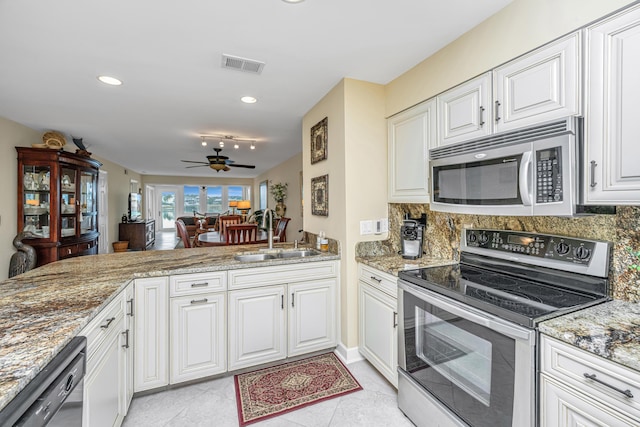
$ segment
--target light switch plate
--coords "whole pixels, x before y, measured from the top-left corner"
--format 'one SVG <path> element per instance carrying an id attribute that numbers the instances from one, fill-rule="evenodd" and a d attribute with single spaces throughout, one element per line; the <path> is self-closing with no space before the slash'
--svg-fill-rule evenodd
<path id="1" fill-rule="evenodd" d="M 373 221 L 369 220 L 362 220 L 364 221 L 360 221 L 360 234 L 362 235 L 366 235 L 373 234 Z"/>

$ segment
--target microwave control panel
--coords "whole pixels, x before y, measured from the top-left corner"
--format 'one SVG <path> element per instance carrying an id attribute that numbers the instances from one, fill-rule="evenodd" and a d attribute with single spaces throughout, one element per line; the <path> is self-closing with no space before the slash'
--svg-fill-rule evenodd
<path id="1" fill-rule="evenodd" d="M 510 231 L 482 230 L 466 230 L 466 246 L 474 248 L 483 248 L 488 252 L 505 252 L 521 256 L 543 258 L 563 262 L 588 265 L 592 257 L 596 242 L 560 236 Z"/>
<path id="2" fill-rule="evenodd" d="M 563 200 L 562 168 L 561 155 L 561 147 L 554 147 L 552 148 L 536 151 L 535 181 L 536 183 L 536 201 L 538 204 L 560 202 Z"/>

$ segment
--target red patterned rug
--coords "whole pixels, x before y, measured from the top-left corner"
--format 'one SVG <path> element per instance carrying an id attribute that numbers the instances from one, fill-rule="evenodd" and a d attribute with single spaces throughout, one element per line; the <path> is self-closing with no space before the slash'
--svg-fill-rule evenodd
<path id="1" fill-rule="evenodd" d="M 322 355 L 242 374 L 235 376 L 236 397 L 240 427 L 269 418 L 313 404 L 363 389 L 337 357 L 332 353 L 327 353 Z"/>

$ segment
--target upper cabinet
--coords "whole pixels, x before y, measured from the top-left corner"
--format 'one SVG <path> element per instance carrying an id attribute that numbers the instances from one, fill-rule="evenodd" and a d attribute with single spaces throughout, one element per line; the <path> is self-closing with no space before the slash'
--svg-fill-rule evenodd
<path id="1" fill-rule="evenodd" d="M 501 132 L 560 118 L 581 114 L 581 42 L 580 31 L 541 47 L 498 68 L 493 71 L 495 93 L 493 117 L 496 132 Z"/>
<path id="2" fill-rule="evenodd" d="M 18 154 L 18 231 L 29 231 L 35 236 L 24 241 L 36 249 L 38 266 L 69 257 L 97 253 L 97 241 L 98 237 L 97 224 L 97 185 L 98 169 L 101 165 L 98 161 L 68 152 L 38 148 L 16 147 Z"/>
<path id="3" fill-rule="evenodd" d="M 640 145 L 637 140 L 640 133 L 640 84 L 638 78 L 640 74 L 640 7 L 636 6 L 602 20 L 586 29 L 586 62 L 585 79 L 586 83 L 585 112 L 585 153 L 583 166 L 585 173 L 583 198 L 586 204 L 606 204 L 623 205 L 640 203 Z"/>
<path id="4" fill-rule="evenodd" d="M 428 178 L 429 174 L 428 161 L 428 149 L 435 147 L 436 139 L 436 106 L 434 100 L 428 100 L 388 119 L 388 201 L 396 203 L 408 202 L 419 203 L 429 203 L 429 191 Z"/>
<path id="5" fill-rule="evenodd" d="M 447 91 L 437 97 L 439 140 L 440 146 L 481 137 L 492 133 L 491 102 L 491 96 L 492 80 L 491 73 L 487 73 L 466 82 Z"/>
<path id="6" fill-rule="evenodd" d="M 438 146 L 470 140 L 491 134 L 523 127 L 559 118 L 581 114 L 581 32 L 575 32 L 522 56 L 478 77 L 468 81 L 445 92 L 438 96 Z"/>

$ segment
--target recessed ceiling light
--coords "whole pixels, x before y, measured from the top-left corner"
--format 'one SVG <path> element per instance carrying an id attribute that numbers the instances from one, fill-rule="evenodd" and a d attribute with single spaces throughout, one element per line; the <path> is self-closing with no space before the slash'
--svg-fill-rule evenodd
<path id="1" fill-rule="evenodd" d="M 116 86 L 122 85 L 122 81 L 114 77 L 108 76 L 97 76 L 98 80 L 106 84 Z"/>
<path id="2" fill-rule="evenodd" d="M 219 145 L 222 149 L 224 146 L 224 141 L 221 140 L 219 143 Z"/>
<path id="3" fill-rule="evenodd" d="M 249 96 L 245 96 L 241 98 L 241 100 L 242 102 L 250 104 L 258 102 L 256 101 L 258 100 L 254 97 Z"/>
<path id="4" fill-rule="evenodd" d="M 305 0 L 281 0 L 284 1 L 286 3 L 292 3 L 290 4 L 300 3 L 304 1 Z"/>
<path id="5" fill-rule="evenodd" d="M 234 144 L 234 149 L 239 149 L 239 144 Z"/>

